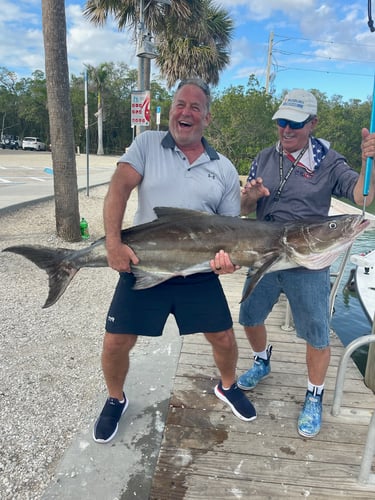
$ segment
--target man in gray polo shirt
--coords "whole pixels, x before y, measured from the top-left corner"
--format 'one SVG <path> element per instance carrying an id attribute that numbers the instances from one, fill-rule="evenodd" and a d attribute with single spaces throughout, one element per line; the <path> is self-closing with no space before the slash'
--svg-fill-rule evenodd
<path id="1" fill-rule="evenodd" d="M 102 355 L 102 366 L 108 391 L 108 398 L 100 415 L 95 423 L 93 437 L 96 442 L 107 443 L 116 435 L 120 418 L 129 404 L 123 389 L 129 366 L 129 354 L 136 342 L 138 335 L 161 336 L 168 314 L 174 314 L 181 334 L 203 333 L 212 346 L 214 359 L 220 374 L 221 379 L 214 389 L 216 396 L 229 405 L 234 414 L 242 420 L 250 421 L 256 418 L 255 408 L 235 383 L 235 371 L 238 353 L 232 326 L 232 318 L 218 276 L 222 272 L 233 272 L 234 266 L 230 263 L 228 255 L 221 251 L 213 257 L 211 262 L 212 272 L 174 278 L 152 288 L 133 291 L 134 277 L 131 273 L 130 264 L 136 266 L 139 260 L 131 248 L 121 242 L 120 232 L 127 201 L 133 189 L 138 188 L 138 208 L 133 223 L 140 224 L 156 219 L 153 207 L 166 206 L 193 209 L 228 216 L 238 216 L 240 211 L 240 189 L 237 171 L 229 160 L 211 148 L 203 137 L 203 132 L 210 120 L 210 94 L 208 86 L 200 79 L 187 79 L 179 84 L 170 111 L 168 132 L 148 131 L 138 135 L 127 152 L 120 159 L 115 173 L 111 181 L 104 205 L 104 220 L 108 261 L 111 267 L 120 272 L 118 284 L 108 313 Z"/>

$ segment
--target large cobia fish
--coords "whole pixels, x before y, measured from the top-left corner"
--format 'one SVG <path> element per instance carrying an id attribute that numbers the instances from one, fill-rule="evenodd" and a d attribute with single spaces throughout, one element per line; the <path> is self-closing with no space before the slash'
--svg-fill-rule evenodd
<path id="1" fill-rule="evenodd" d="M 302 266 L 311 269 L 321 269 L 330 265 L 370 223 L 360 215 L 344 215 L 324 218 L 314 221 L 301 220 L 290 223 L 264 222 L 234 217 L 216 215 L 184 209 L 159 207 L 154 209 L 158 218 L 151 222 L 122 230 L 122 241 L 133 249 L 140 261 L 137 266 L 132 266 L 132 270 L 136 278 L 135 289 L 143 289 L 152 287 L 176 276 L 187 276 L 195 273 L 211 271 L 209 262 L 221 248 L 226 251 L 234 264 L 252 267 L 255 271 L 249 286 L 242 300 L 247 297 L 266 272 Z M 30 246 L 12 246 L 2 250 L 22 255 L 47 272 L 49 277 L 49 294 L 43 308 L 51 306 L 59 299 L 78 270 L 83 267 L 101 267 L 108 266 L 105 247 L 105 238 L 101 238 L 86 248 L 78 250 L 59 248 L 55 249 L 36 245 Z"/>

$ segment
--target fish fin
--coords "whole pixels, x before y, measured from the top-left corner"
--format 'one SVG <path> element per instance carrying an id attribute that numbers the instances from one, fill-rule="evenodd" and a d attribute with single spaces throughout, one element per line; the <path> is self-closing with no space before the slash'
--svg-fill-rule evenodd
<path id="1" fill-rule="evenodd" d="M 159 269 L 156 273 L 145 269 L 138 265 L 130 267 L 136 279 L 133 289 L 137 290 L 149 288 L 153 287 L 177 276 L 186 277 L 198 273 L 212 272 L 208 261 L 203 261 L 189 267 L 171 272 Z"/>
<path id="2" fill-rule="evenodd" d="M 78 271 L 80 269 L 73 266 L 72 262 L 68 257 L 75 252 L 70 249 L 60 248 L 50 248 L 37 245 L 30 246 L 24 245 L 8 247 L 2 250 L 21 255 L 30 260 L 40 268 L 47 272 L 49 280 L 49 291 L 48 296 L 43 308 L 51 307 L 61 296 L 65 291 L 70 282 Z"/>
<path id="3" fill-rule="evenodd" d="M 156 214 L 158 218 L 170 216 L 176 216 L 178 215 L 182 217 L 200 217 L 203 215 L 209 216 L 213 215 L 207 212 L 180 208 L 174 207 L 154 207 L 153 209 Z"/>
<path id="4" fill-rule="evenodd" d="M 275 255 L 274 255 L 263 264 L 254 274 L 251 279 L 249 284 L 242 297 L 240 303 L 242 303 L 252 292 L 263 276 L 281 257 L 277 254 Z"/>
<path id="5" fill-rule="evenodd" d="M 132 272 L 137 280 L 133 286 L 133 290 L 138 290 L 150 288 L 155 286 L 168 280 L 177 275 L 174 273 L 166 273 L 162 275 L 150 272 L 148 272 L 134 266 L 132 266 Z"/>

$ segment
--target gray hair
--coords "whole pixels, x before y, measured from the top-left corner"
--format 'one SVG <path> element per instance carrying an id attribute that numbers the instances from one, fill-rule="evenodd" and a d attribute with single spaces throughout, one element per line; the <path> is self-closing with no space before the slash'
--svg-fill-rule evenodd
<path id="1" fill-rule="evenodd" d="M 210 89 L 208 85 L 205 81 L 200 78 L 190 77 L 192 78 L 188 78 L 181 80 L 177 87 L 176 92 L 182 88 L 184 86 L 190 84 L 190 85 L 194 85 L 201 89 L 204 93 L 206 96 L 207 104 L 207 108 L 208 112 L 210 110 L 211 100 L 211 96 Z"/>

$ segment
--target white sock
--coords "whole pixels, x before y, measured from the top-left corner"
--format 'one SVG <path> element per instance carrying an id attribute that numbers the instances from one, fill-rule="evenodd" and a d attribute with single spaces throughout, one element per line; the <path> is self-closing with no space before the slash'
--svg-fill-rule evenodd
<path id="1" fill-rule="evenodd" d="M 310 380 L 308 380 L 308 390 L 314 394 L 315 395 L 321 395 L 321 392 L 322 394 L 324 388 L 324 384 L 320 385 L 315 385 L 310 382 Z"/>
<path id="2" fill-rule="evenodd" d="M 264 360 L 267 360 L 268 359 L 268 355 L 267 350 L 266 350 L 259 352 L 255 352 L 255 351 L 253 352 L 254 356 L 254 357 L 258 357 Z"/>

